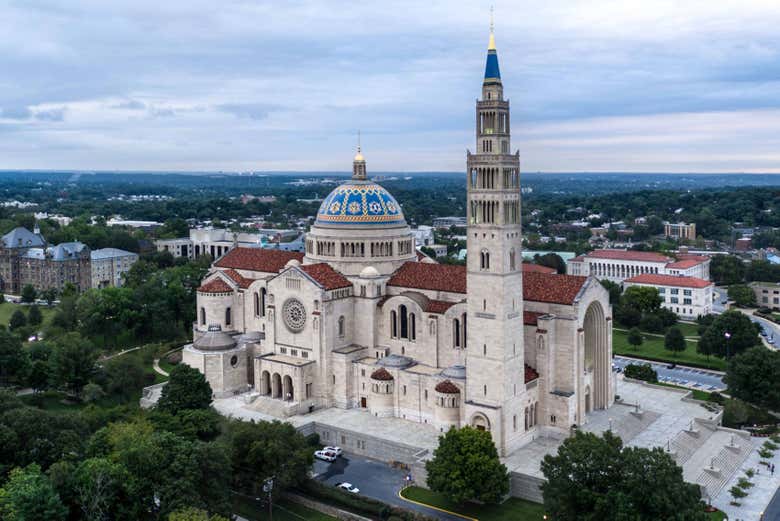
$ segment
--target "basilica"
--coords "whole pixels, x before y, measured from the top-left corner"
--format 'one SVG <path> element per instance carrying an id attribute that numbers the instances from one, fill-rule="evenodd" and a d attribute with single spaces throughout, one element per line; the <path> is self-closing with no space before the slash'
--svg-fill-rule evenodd
<path id="1" fill-rule="evenodd" d="M 476 150 L 466 154 L 467 207 L 467 265 L 441 265 L 419 252 L 401 206 L 388 191 L 368 178 L 365 159 L 358 146 L 351 179 L 337 187 L 324 199 L 305 241 L 305 253 L 236 246 L 217 259 L 198 290 L 194 342 L 183 349 L 183 362 L 204 372 L 217 398 L 246 393 L 255 409 L 282 418 L 328 408 L 357 409 L 376 417 L 393 417 L 428 424 L 440 431 L 468 425 L 489 431 L 503 456 L 541 436 L 567 435 L 573 427 L 587 424 L 590 411 L 608 408 L 616 398 L 612 369 L 611 309 L 607 292 L 594 277 L 555 274 L 522 262 L 519 152 L 511 152 L 509 102 L 504 96 L 495 41 L 491 30 L 481 97 L 476 103 Z"/>

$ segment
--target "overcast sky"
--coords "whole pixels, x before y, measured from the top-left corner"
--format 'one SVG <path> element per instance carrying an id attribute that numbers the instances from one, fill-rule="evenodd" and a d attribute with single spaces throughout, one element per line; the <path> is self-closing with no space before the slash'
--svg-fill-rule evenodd
<path id="1" fill-rule="evenodd" d="M 176 170 L 350 170 L 357 130 L 361 130 L 369 171 L 463 171 L 466 148 L 474 149 L 474 99 L 479 95 L 488 35 L 489 5 L 495 4 L 497 46 L 506 96 L 512 101 L 513 147 L 520 149 L 523 171 L 780 172 L 780 0 L 698 0 L 390 1 L 325 1 L 77 0 L 0 0 L 0 168 Z"/>

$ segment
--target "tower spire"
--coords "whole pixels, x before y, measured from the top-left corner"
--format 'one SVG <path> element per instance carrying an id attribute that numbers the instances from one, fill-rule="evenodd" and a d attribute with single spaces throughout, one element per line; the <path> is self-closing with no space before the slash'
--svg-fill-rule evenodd
<path id="1" fill-rule="evenodd" d="M 487 56 L 484 79 L 484 84 L 500 84 L 501 82 L 500 73 L 494 35 L 494 23 L 493 8 L 491 5 L 490 16 L 490 29 L 489 42 L 487 52 Z"/>
<path id="2" fill-rule="evenodd" d="M 495 44 L 494 31 L 494 10 L 492 5 L 490 8 L 490 34 L 489 39 L 488 50 L 496 50 Z"/>
<path id="3" fill-rule="evenodd" d="M 352 180 L 364 180 L 367 178 L 366 173 L 366 164 L 363 154 L 362 156 L 361 145 L 360 132 L 358 129 L 358 135 L 357 152 L 354 157 L 353 164 L 353 171 Z"/>

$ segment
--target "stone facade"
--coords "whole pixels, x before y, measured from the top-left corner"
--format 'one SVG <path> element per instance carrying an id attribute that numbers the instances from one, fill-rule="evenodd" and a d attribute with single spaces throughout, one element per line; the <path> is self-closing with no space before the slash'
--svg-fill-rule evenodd
<path id="1" fill-rule="evenodd" d="M 380 420 L 390 417 L 431 425 L 438 431 L 468 425 L 490 432 L 502 456 L 543 435 L 565 436 L 573 426 L 587 423 L 590 410 L 608 408 L 614 401 L 609 297 L 607 291 L 593 277 L 561 275 L 526 268 L 522 262 L 520 212 L 519 153 L 510 154 L 509 102 L 504 100 L 496 50 L 491 43 L 482 94 L 476 109 L 477 153 L 467 155 L 468 202 L 467 266 L 440 265 L 416 253 L 413 235 L 396 200 L 382 187 L 366 178 L 365 159 L 359 149 L 353 164 L 353 178 L 325 198 L 306 241 L 306 254 L 259 248 L 234 247 L 215 262 L 198 291 L 194 347 L 185 349 L 183 361 L 206 372 L 216 394 L 238 393 L 243 383 L 252 387 L 252 408 L 279 418 L 325 408 L 359 409 Z M 231 370 L 223 363 L 209 367 L 204 360 L 214 352 L 197 348 L 203 338 L 217 331 L 236 338 L 248 334 L 263 336 L 245 355 L 252 369 L 243 382 L 208 375 L 214 370 Z"/>
<path id="2" fill-rule="evenodd" d="M 587 254 L 578 256 L 567 261 L 567 273 L 571 275 L 579 275 L 584 276 L 593 275 L 601 280 L 605 279 L 618 283 L 635 276 L 646 274 L 669 275 L 695 277 L 706 280 L 710 278 L 709 270 L 710 258 L 706 256 L 679 253 L 676 260 L 656 252 L 649 252 L 629 250 L 604 249 L 593 251 Z"/>
<path id="3" fill-rule="evenodd" d="M 91 287 L 96 288 L 113 287 L 121 287 L 124 283 L 124 274 L 128 272 L 134 263 L 138 261 L 139 255 L 135 253 L 113 248 L 103 248 L 105 249 L 94 250 L 90 253 L 91 265 Z"/>
<path id="4" fill-rule="evenodd" d="M 693 277 L 645 274 L 634 277 L 625 281 L 625 287 L 636 286 L 647 286 L 656 288 L 662 300 L 662 306 L 674 312 L 681 318 L 691 320 L 712 313 L 714 293 L 714 284 L 709 281 Z"/>

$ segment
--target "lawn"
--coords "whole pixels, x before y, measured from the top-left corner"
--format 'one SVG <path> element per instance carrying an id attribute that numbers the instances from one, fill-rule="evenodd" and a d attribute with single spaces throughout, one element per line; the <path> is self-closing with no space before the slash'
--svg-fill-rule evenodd
<path id="1" fill-rule="evenodd" d="M 662 337 L 651 336 L 643 334 L 644 341 L 641 346 L 635 347 L 629 344 L 627 340 L 627 333 L 623 331 L 613 330 L 613 350 L 614 354 L 665 362 L 669 362 L 717 370 L 725 370 L 726 364 L 724 360 L 713 356 L 709 357 L 696 352 L 696 342 L 686 341 L 687 346 L 684 352 L 674 353 L 664 348 L 664 341 Z"/>
<path id="2" fill-rule="evenodd" d="M 280 499 L 274 502 L 273 509 L 273 517 L 274 521 L 336 521 L 336 518 L 308 508 L 296 503 L 284 499 Z M 248 497 L 242 496 L 234 495 L 234 513 L 242 516 L 252 521 L 265 521 L 269 519 L 268 512 L 268 506 Z"/>
<path id="3" fill-rule="evenodd" d="M 694 337 L 699 338 L 698 329 L 698 324 L 694 323 L 686 322 L 679 322 L 672 327 L 676 327 L 681 330 L 681 331 L 686 338 L 690 337 Z"/>
<path id="4" fill-rule="evenodd" d="M 457 505 L 438 494 L 422 487 L 408 487 L 402 491 L 402 497 L 429 505 L 483 521 L 525 521 L 542 520 L 544 514 L 543 505 L 516 498 L 511 498 L 499 505 L 481 505 L 473 504 Z"/>
<path id="5" fill-rule="evenodd" d="M 20 309 L 27 315 L 30 305 L 15 304 L 10 302 L 5 302 L 0 305 L 0 325 L 4 325 L 7 326 L 13 313 L 18 309 Z M 43 325 L 46 325 L 51 319 L 55 311 L 55 307 L 49 307 L 45 305 L 38 305 L 43 318 Z"/>

